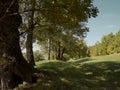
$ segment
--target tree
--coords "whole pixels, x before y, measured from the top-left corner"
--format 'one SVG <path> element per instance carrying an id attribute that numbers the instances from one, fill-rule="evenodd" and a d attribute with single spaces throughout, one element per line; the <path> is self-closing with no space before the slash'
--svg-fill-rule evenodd
<path id="1" fill-rule="evenodd" d="M 33 67 L 35 64 L 33 52 L 33 43 L 32 45 L 33 41 L 33 36 L 34 24 L 34 20 L 35 6 L 35 0 L 30 0 L 32 1 L 28 1 L 32 4 L 28 7 L 32 10 L 28 12 L 28 28 L 29 32 L 27 34 L 26 46 L 26 50 L 27 60 Z"/>
<path id="2" fill-rule="evenodd" d="M 107 47 L 109 42 L 107 38 L 107 35 L 104 35 L 102 38 L 101 42 L 102 48 L 102 55 L 107 55 Z"/>
<path id="3" fill-rule="evenodd" d="M 108 39 L 108 43 L 109 41 L 107 48 L 107 54 L 113 54 L 114 52 L 114 48 L 115 36 L 113 33 L 111 33 L 107 35 Z"/>
<path id="4" fill-rule="evenodd" d="M 53 39 L 52 42 L 56 43 L 56 45 L 54 44 L 56 46 L 56 50 L 54 49 L 56 52 L 57 50 L 57 57 L 60 58 L 60 48 L 62 41 L 63 41 L 61 37 L 63 33 L 70 34 L 72 35 L 72 37 L 74 36 L 82 38 L 83 37 L 87 34 L 85 33 L 88 32 L 88 28 L 86 27 L 84 23 L 91 17 L 96 17 L 98 12 L 98 9 L 92 5 L 92 0 L 72 0 L 74 1 L 66 0 L 51 0 L 53 1 L 47 0 L 42 0 L 40 4 L 40 8 L 36 8 L 35 10 L 40 10 L 40 12 L 39 16 L 41 16 L 41 19 L 39 23 L 40 30 L 38 31 L 44 30 L 43 32 L 44 32 L 48 33 L 45 35 L 47 35 L 44 40 L 47 40 L 51 38 Z M 48 28 L 52 28 L 50 32 Z M 41 29 L 41 27 L 44 28 L 44 29 Z M 38 36 L 43 35 L 39 34 L 41 35 L 36 35 Z M 45 28 L 46 28 L 47 28 L 46 31 Z M 50 50 L 51 49 L 47 50 L 50 51 Z M 48 55 L 50 55 L 49 53 Z M 54 33 L 51 33 L 52 32 Z M 52 48 L 52 45 L 51 46 Z M 64 49 L 63 50 L 64 52 Z"/>
<path id="5" fill-rule="evenodd" d="M 2 54 L 1 57 L 3 60 L 3 62 L 6 61 L 6 63 L 3 63 L 1 68 L 2 70 L 1 80 L 2 90 L 7 90 L 11 88 L 13 88 L 21 82 L 25 80 L 26 81 L 30 81 L 32 80 L 33 70 L 34 70 L 33 67 L 30 66 L 23 57 L 23 55 L 22 55 L 19 43 L 19 34 L 18 28 L 22 21 L 21 17 L 18 11 L 18 0 L 0 0 L 0 50 L 2 50 Z M 24 66 L 24 70 L 23 68 Z"/>
<path id="6" fill-rule="evenodd" d="M 107 55 L 112 54 L 116 52 L 116 47 L 117 49 L 116 44 L 118 39 L 119 42 L 118 38 L 116 41 L 116 37 L 117 33 L 115 36 L 113 33 L 109 33 L 109 34 L 103 36 L 100 42 L 97 41 L 96 44 L 91 47 L 90 48 L 90 56 L 94 56 L 103 55 Z M 118 35 L 118 36 L 119 36 L 120 35 Z M 119 50 L 119 49 L 118 48 L 118 50 Z"/>
<path id="7" fill-rule="evenodd" d="M 33 67 L 35 64 L 33 52 L 33 34 L 34 26 L 35 26 L 34 22 L 35 8 L 36 0 L 23 0 L 25 1 L 21 0 L 20 1 L 20 11 L 23 18 L 23 23 L 21 28 L 24 29 L 22 31 L 26 33 L 26 54 L 28 63 L 30 63 Z M 29 11 L 24 11 L 27 10 Z"/>
<path id="8" fill-rule="evenodd" d="M 98 9 L 92 5 L 92 0 L 86 1 L 88 0 L 72 0 L 74 1 L 66 0 L 51 0 L 53 1 L 47 0 L 26 0 L 23 1 L 24 4 L 20 5 L 23 7 L 26 5 L 27 5 L 27 9 L 26 6 L 24 12 L 30 12 L 32 17 L 28 17 L 31 18 L 28 22 L 32 20 L 32 23 L 30 24 L 28 25 L 30 30 L 30 32 L 32 32 L 31 28 L 34 26 L 31 24 L 34 22 L 38 24 L 35 26 L 34 27 L 35 30 L 38 26 L 40 30 L 39 29 L 40 33 L 42 29 L 41 28 L 45 27 L 52 28 L 50 32 L 44 29 L 45 31 L 42 32 L 46 32 L 47 31 L 48 33 L 45 40 L 50 41 L 51 38 L 54 39 L 54 34 L 49 33 L 51 32 L 55 33 L 57 32 L 58 34 L 57 30 L 60 31 L 61 35 L 63 33 L 72 33 L 72 34 L 77 36 L 84 37 L 84 33 L 88 32 L 88 30 L 83 23 L 84 22 L 85 22 L 91 17 L 96 17 L 98 12 Z M 29 57 L 33 55 L 32 52 L 30 54 L 30 50 L 31 52 L 32 50 L 32 33 L 28 33 L 29 39 L 27 39 L 27 43 L 29 44 L 25 45 L 28 47 L 28 45 L 30 46 L 27 50 L 29 51 L 28 55 L 29 54 L 28 58 L 32 59 L 32 57 Z M 56 39 L 59 41 L 53 40 L 51 41 L 57 42 L 56 52 L 57 51 L 58 51 L 56 55 L 57 55 L 58 58 L 60 58 L 60 42 L 62 40 L 58 38 L 60 38 L 59 35 Z M 50 47 L 48 47 L 48 59 L 50 59 Z M 48 42 L 48 46 L 50 45 Z M 27 3 L 27 4 L 25 3 L 26 1 Z M 32 61 L 34 60 L 29 60 Z M 34 13 L 34 17 L 33 15 Z M 31 46 L 30 44 L 31 42 Z M 64 52 L 64 49 L 63 50 Z"/>
<path id="9" fill-rule="evenodd" d="M 115 35 L 114 48 L 115 48 L 114 52 L 116 53 L 120 53 L 120 29 Z"/>

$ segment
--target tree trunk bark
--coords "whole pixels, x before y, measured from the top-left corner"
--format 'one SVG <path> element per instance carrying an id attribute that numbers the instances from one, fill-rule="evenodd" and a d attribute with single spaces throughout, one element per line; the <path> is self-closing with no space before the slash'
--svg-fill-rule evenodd
<path id="1" fill-rule="evenodd" d="M 52 40 L 48 39 L 48 60 L 52 59 L 50 58 L 51 54 L 51 44 L 50 46 L 51 41 Z"/>
<path id="2" fill-rule="evenodd" d="M 28 33 L 27 35 L 26 48 L 26 54 L 28 63 L 33 66 L 35 65 L 34 57 L 33 52 L 33 33 Z"/>
<path id="3" fill-rule="evenodd" d="M 63 60 L 64 56 L 63 56 L 65 51 L 65 47 L 63 47 L 61 55 L 61 60 Z"/>
<path id="4" fill-rule="evenodd" d="M 32 5 L 28 8 L 31 8 L 31 11 L 28 12 L 29 16 L 28 21 L 28 27 L 29 31 L 28 29 L 29 32 L 27 34 L 26 49 L 26 53 L 27 57 L 28 64 L 29 63 L 33 66 L 35 66 L 35 64 L 33 52 L 33 37 L 34 23 L 34 11 L 35 5 L 35 1 L 34 1 L 30 4 Z"/>
<path id="5" fill-rule="evenodd" d="M 61 48 L 60 44 L 61 44 L 59 40 L 58 43 L 58 52 L 57 59 L 60 60 L 61 56 Z"/>
<path id="6" fill-rule="evenodd" d="M 22 20 L 21 17 L 18 12 L 18 0 L 0 0 L 0 50 L 2 50 L 2 53 L 1 58 L 3 58 L 3 63 L 0 64 L 1 70 L 2 71 L 0 71 L 2 75 L 1 80 L 2 90 L 8 90 L 15 87 L 16 86 L 21 82 L 25 80 L 26 81 L 31 81 L 34 69 L 35 68 L 31 67 L 23 57 L 23 55 L 22 55 L 19 43 L 19 33 L 18 28 L 21 23 Z M 7 63 L 4 63 L 4 61 L 7 61 Z M 20 78 L 15 78 L 18 77 Z M 2 62 L 1 60 L 0 62 Z"/>
<path id="7" fill-rule="evenodd" d="M 55 58 L 55 44 L 54 46 L 52 41 L 52 47 L 51 45 L 52 49 L 52 60 L 56 59 Z"/>
<path id="8" fill-rule="evenodd" d="M 55 58 L 57 61 L 58 57 L 58 41 L 56 41 L 56 44 L 54 48 L 55 54 Z"/>

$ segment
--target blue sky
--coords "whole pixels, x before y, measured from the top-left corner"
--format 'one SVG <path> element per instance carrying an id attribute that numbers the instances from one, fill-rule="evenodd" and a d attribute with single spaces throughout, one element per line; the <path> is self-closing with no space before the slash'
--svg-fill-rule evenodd
<path id="1" fill-rule="evenodd" d="M 87 27 L 89 27 L 90 32 L 87 33 L 87 35 L 86 39 L 85 39 L 88 45 L 90 46 L 96 43 L 96 42 L 101 40 L 102 36 L 110 33 L 111 32 L 115 33 L 118 32 L 119 28 L 120 30 L 120 0 L 94 0 L 94 6 L 97 6 L 99 10 L 99 13 L 97 17 L 96 18 L 92 18 L 88 20 Z"/>

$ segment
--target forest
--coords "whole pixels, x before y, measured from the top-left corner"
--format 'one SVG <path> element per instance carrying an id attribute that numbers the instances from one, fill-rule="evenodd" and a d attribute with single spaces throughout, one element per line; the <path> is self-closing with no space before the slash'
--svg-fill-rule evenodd
<path id="1" fill-rule="evenodd" d="M 98 42 L 93 46 L 88 46 L 84 39 L 89 31 L 89 27 L 87 27 L 88 20 L 91 18 L 95 18 L 98 16 L 99 10 L 94 4 L 93 6 L 93 0 L 0 0 L 0 80 L 1 78 L 0 86 L 0 90 L 91 90 L 111 90 L 120 89 L 117 85 L 119 85 L 119 81 L 113 82 L 117 78 L 111 77 L 116 70 L 115 74 L 117 77 L 119 70 L 119 62 L 115 62 L 119 57 L 114 53 L 120 53 L 119 47 L 119 43 L 120 31 L 114 35 L 113 33 L 103 36 L 100 42 Z M 111 54 L 115 54 L 111 56 L 117 58 L 109 63 L 108 59 L 111 59 L 107 56 L 103 57 L 103 63 L 98 62 L 100 61 L 100 57 L 92 58 L 92 56 L 110 55 Z M 40 46 L 40 51 L 33 51 L 34 47 L 33 44 L 36 43 Z M 109 87 L 111 84 L 108 83 L 111 78 L 113 78 L 111 82 L 113 86 Z M 111 62 L 113 62 L 113 68 L 111 68 Z M 105 73 L 105 76 L 102 76 L 101 73 Z M 98 83 L 102 81 L 100 86 Z M 97 73 L 100 69 L 102 71 Z M 98 66 L 94 65 L 95 62 Z M 24 53 L 23 50 L 27 50 Z M 106 68 L 101 67 L 102 65 Z M 98 63 L 100 63 L 99 67 Z M 105 77 L 109 76 L 109 78 Z"/>

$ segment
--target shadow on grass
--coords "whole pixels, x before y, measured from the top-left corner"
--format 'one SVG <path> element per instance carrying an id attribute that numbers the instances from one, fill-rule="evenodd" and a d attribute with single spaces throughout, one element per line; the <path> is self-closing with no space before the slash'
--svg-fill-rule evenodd
<path id="1" fill-rule="evenodd" d="M 43 76 L 40 76 L 38 81 L 39 82 L 33 85 L 33 90 L 120 90 L 120 63 L 113 61 L 107 62 L 109 61 L 103 62 L 97 62 L 91 63 L 93 62 L 82 64 L 83 65 L 79 66 L 80 63 L 89 61 L 89 59 L 83 59 L 85 60 L 81 60 L 69 63 L 67 62 L 50 62 L 42 64 L 38 69 L 42 71 Z"/>
<path id="2" fill-rule="evenodd" d="M 103 89 L 108 90 L 120 90 L 120 63 L 114 62 L 110 61 L 112 62 L 100 62 L 92 63 L 84 64 L 82 67 L 81 72 L 85 73 L 84 74 L 84 78 L 83 76 L 84 79 L 91 88 L 95 88 L 96 86 L 96 90 L 98 87 L 98 90 L 105 90 Z"/>

